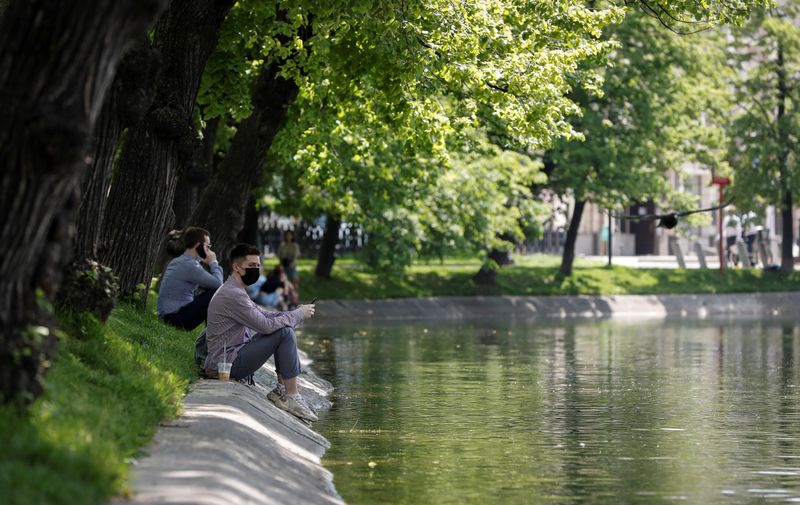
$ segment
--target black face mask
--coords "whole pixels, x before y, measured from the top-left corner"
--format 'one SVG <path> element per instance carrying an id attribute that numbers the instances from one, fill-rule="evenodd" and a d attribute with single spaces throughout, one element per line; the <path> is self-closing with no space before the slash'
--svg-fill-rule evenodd
<path id="1" fill-rule="evenodd" d="M 206 258 L 206 254 L 204 244 L 200 244 L 196 247 L 196 251 L 198 255 L 201 259 L 205 259 Z"/>
<path id="2" fill-rule="evenodd" d="M 254 267 L 245 269 L 245 274 L 241 276 L 243 283 L 248 286 L 253 284 L 258 280 L 260 275 L 260 271 L 259 267 Z"/>

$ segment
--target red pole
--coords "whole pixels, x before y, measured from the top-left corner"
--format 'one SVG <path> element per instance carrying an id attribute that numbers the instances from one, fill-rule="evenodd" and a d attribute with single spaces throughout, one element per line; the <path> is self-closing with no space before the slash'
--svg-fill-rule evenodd
<path id="1" fill-rule="evenodd" d="M 724 264 L 723 239 L 724 241 L 723 232 L 723 209 L 720 208 L 718 218 L 719 242 L 719 267 L 720 275 L 724 277 Z M 718 177 L 712 174 L 712 179 L 711 183 L 719 186 L 719 203 L 720 207 L 723 205 L 724 191 L 724 186 L 729 185 L 731 181 L 726 177 Z"/>
<path id="2" fill-rule="evenodd" d="M 719 212 L 718 226 L 719 230 L 719 266 L 720 276 L 724 277 L 724 273 L 723 240 L 725 240 L 725 237 L 723 237 L 723 210 L 721 207 L 718 212 Z M 719 186 L 719 205 L 721 206 L 723 203 L 723 197 L 724 187 L 721 183 Z"/>

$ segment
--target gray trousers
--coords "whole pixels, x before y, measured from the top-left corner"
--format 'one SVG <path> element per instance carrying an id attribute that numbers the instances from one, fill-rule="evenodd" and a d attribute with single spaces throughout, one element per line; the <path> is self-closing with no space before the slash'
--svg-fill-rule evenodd
<path id="1" fill-rule="evenodd" d="M 300 374 L 301 368 L 297 351 L 296 338 L 294 331 L 291 327 L 285 327 L 277 331 L 269 334 L 255 334 L 252 340 L 239 349 L 238 354 L 231 367 L 231 378 L 238 380 L 248 377 L 258 369 L 274 354 L 277 373 L 284 379 L 292 379 Z"/>

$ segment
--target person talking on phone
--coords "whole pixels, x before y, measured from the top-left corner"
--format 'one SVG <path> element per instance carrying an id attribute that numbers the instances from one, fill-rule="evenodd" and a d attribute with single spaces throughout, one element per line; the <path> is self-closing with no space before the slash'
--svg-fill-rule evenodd
<path id="1" fill-rule="evenodd" d="M 158 316 L 168 324 L 186 330 L 192 330 L 206 320 L 209 303 L 215 291 L 223 284 L 223 271 L 211 246 L 210 236 L 207 230 L 197 227 L 187 227 L 182 234 L 182 239 L 185 250 L 181 255 L 171 260 L 164 271 L 158 298 L 157 309 Z M 203 288 L 202 294 L 196 294 L 198 288 Z M 201 262 L 208 266 L 208 271 L 202 266 Z"/>

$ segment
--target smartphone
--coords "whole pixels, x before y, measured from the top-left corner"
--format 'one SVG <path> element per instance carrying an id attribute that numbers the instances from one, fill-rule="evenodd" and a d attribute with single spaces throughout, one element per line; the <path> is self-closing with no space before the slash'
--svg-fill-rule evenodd
<path id="1" fill-rule="evenodd" d="M 315 297 L 315 299 L 314 297 L 310 303 L 311 305 L 312 303 L 312 305 L 316 303 L 317 299 L 317 297 Z"/>
<path id="2" fill-rule="evenodd" d="M 205 249 L 204 244 L 199 244 L 196 248 L 197 253 L 198 255 L 201 259 L 205 259 L 206 257 L 206 253 Z"/>

